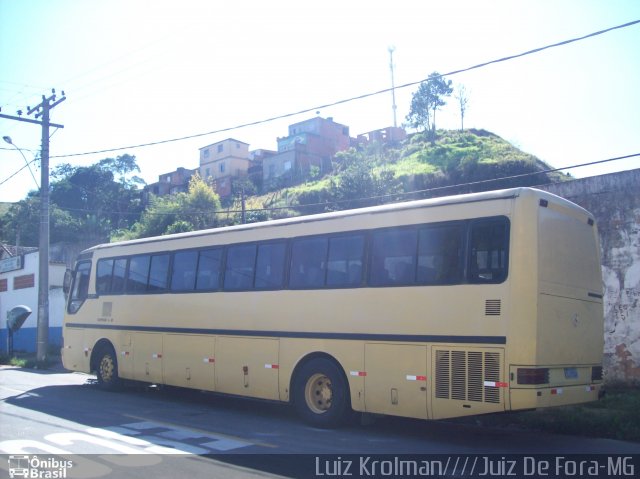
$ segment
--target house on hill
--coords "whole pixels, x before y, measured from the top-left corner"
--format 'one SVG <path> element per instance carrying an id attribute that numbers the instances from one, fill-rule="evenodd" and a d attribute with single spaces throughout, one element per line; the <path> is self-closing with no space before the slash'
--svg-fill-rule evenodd
<path id="1" fill-rule="evenodd" d="M 211 184 L 218 195 L 222 198 L 229 196 L 231 193 L 231 182 L 232 178 L 238 178 L 247 176 L 249 169 L 252 165 L 252 160 L 250 159 L 249 144 L 243 142 L 232 138 L 228 138 L 219 142 L 200 148 L 200 153 L 199 174 L 207 183 Z"/>
<path id="2" fill-rule="evenodd" d="M 289 126 L 288 136 L 277 139 L 278 153 L 263 160 L 263 181 L 269 182 L 279 178 L 285 178 L 290 179 L 307 177 L 311 168 L 316 166 L 322 174 L 331 171 L 331 161 L 336 153 L 348 149 L 351 145 L 351 139 L 349 135 L 349 127 L 335 122 L 330 118 L 315 117 Z"/>
<path id="3" fill-rule="evenodd" d="M 161 196 L 171 195 L 182 192 L 187 192 L 191 178 L 196 173 L 197 169 L 187 169 L 179 166 L 175 171 L 159 175 L 159 179 L 158 182 L 144 186 L 143 197 L 144 204 L 148 204 L 150 195 Z"/>

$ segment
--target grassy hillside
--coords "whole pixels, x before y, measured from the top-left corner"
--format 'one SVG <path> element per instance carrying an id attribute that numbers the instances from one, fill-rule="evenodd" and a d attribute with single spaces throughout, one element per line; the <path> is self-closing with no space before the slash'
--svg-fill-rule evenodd
<path id="1" fill-rule="evenodd" d="M 254 212 L 255 220 L 344 209 L 414 199 L 523 186 L 532 186 L 561 181 L 569 178 L 561 173 L 541 173 L 552 168 L 534 156 L 520 150 L 495 134 L 482 130 L 467 130 L 463 132 L 455 131 L 439 131 L 438 140 L 432 144 L 423 134 L 414 134 L 400 144 L 393 147 L 372 145 L 339 153 L 334 161 L 332 172 L 321 178 L 249 198 L 246 204 L 247 209 L 280 208 L 269 212 Z"/>

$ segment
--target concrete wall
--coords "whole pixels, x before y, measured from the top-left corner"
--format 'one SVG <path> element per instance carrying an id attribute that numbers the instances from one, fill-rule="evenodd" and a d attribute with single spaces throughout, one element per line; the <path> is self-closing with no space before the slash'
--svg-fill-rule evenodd
<path id="1" fill-rule="evenodd" d="M 33 311 L 19 331 L 14 334 L 14 351 L 36 352 L 38 305 L 39 257 L 38 251 L 29 253 L 24 255 L 24 264 L 22 269 L 4 273 L 0 273 L 0 279 L 7 279 L 7 290 L 0 292 L 0 353 L 7 352 L 7 332 L 6 325 L 7 311 L 18 305 L 26 305 Z M 62 343 L 62 328 L 65 298 L 62 287 L 66 268 L 65 264 L 57 264 L 51 263 L 49 270 L 49 344 L 51 348 L 59 349 Z M 32 286 L 16 289 L 14 285 L 14 277 L 33 276 Z"/>
<path id="2" fill-rule="evenodd" d="M 619 381 L 629 383 L 640 383 L 640 169 L 569 181 L 563 183 L 538 187 L 568 199 L 590 211 L 595 215 L 600 236 L 602 256 L 602 271 L 605 290 L 605 346 L 604 355 L 605 377 L 607 381 Z"/>

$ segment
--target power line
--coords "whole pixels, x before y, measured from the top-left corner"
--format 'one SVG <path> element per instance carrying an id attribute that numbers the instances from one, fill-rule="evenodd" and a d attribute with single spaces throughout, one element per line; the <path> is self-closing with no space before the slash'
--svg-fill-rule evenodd
<path id="1" fill-rule="evenodd" d="M 258 208 L 248 208 L 243 211 L 248 212 L 262 212 L 279 211 L 289 209 L 297 209 L 323 206 L 338 205 L 344 203 L 362 202 L 392 198 L 405 198 L 414 195 L 427 193 L 449 189 L 462 188 L 479 185 L 551 173 L 610 162 L 636 157 L 640 157 L 640 152 L 632 154 L 579 164 L 558 168 L 554 168 L 532 172 L 478 181 L 436 187 L 406 192 L 402 192 L 384 195 L 360 198 L 355 198 L 319 203 L 292 205 L 278 207 Z M 64 208 L 58 207 L 59 209 L 71 212 L 92 213 L 115 214 L 134 216 L 140 213 L 116 211 L 104 211 L 70 208 Z M 218 210 L 209 212 L 197 211 L 180 211 L 180 215 L 217 214 L 237 214 L 242 213 L 242 210 Z M 175 213 L 150 213 L 146 211 L 142 213 L 153 216 L 169 216 L 177 214 Z M 548 184 L 559 184 L 557 182 Z"/>
<path id="2" fill-rule="evenodd" d="M 401 89 L 418 85 L 429 79 L 423 79 L 394 87 L 347 98 L 330 103 L 280 115 L 207 132 L 194 134 L 180 137 L 139 144 L 85 152 L 59 155 L 52 155 L 51 158 L 63 158 L 99 154 L 159 145 L 192 139 L 236 130 L 267 123 L 348 103 L 391 92 L 394 88 Z M 635 20 L 630 22 L 555 43 L 547 45 L 530 50 L 481 63 L 468 67 L 441 74 L 441 77 L 455 75 L 495 64 L 504 62 L 537 53 L 553 48 L 563 46 L 617 30 L 640 24 L 640 20 Z"/>
<path id="3" fill-rule="evenodd" d="M 35 158 L 29 162 L 25 165 L 23 166 L 17 171 L 11 175 L 0 182 L 0 186 L 1 186 L 20 173 L 21 171 L 30 166 L 30 164 L 35 162 L 39 160 L 39 158 Z M 36 181 L 36 186 L 38 186 L 37 183 Z"/>

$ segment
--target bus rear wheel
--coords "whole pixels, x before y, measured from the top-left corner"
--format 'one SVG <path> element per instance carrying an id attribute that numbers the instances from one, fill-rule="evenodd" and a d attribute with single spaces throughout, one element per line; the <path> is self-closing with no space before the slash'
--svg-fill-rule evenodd
<path id="1" fill-rule="evenodd" d="M 333 362 L 324 358 L 316 358 L 303 365 L 296 375 L 293 390 L 293 401 L 297 412 L 304 421 L 313 426 L 324 428 L 334 428 L 343 423 L 351 409 L 350 405 L 348 385 L 341 369 Z"/>
<path id="2" fill-rule="evenodd" d="M 96 375 L 100 389 L 113 391 L 118 389 L 120 385 L 120 379 L 118 373 L 118 369 L 117 358 L 113 348 L 109 346 L 104 346 L 99 352 L 97 356 L 96 369 Z"/>

